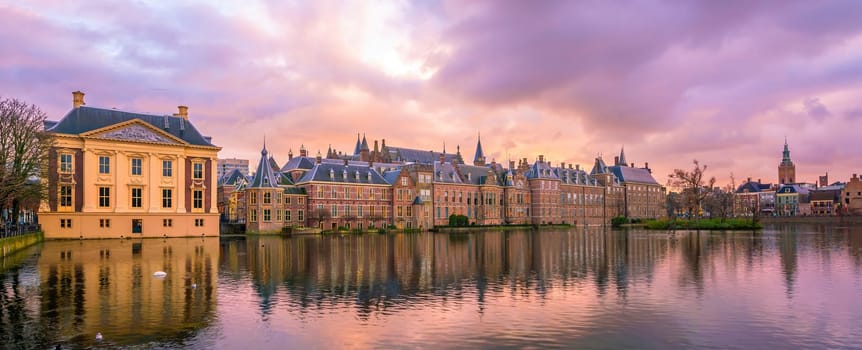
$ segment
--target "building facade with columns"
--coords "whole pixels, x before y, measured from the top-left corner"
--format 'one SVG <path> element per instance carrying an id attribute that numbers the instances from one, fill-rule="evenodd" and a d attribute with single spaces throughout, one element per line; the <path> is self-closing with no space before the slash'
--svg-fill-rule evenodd
<path id="1" fill-rule="evenodd" d="M 73 93 L 73 108 L 59 121 L 45 121 L 45 132 L 55 139 L 46 165 L 48 196 L 40 207 L 39 220 L 47 238 L 112 238 L 137 237 L 215 236 L 219 234 L 219 214 L 216 203 L 216 161 L 219 148 L 211 143 L 211 139 L 201 134 L 189 120 L 188 107 L 179 105 L 178 112 L 172 115 L 152 115 L 85 106 L 84 93 L 77 91 Z"/>

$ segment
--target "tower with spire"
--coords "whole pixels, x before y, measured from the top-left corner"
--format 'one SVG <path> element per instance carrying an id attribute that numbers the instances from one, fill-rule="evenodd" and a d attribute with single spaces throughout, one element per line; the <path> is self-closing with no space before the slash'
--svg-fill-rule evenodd
<path id="1" fill-rule="evenodd" d="M 778 179 L 780 184 L 792 184 L 796 183 L 795 174 L 795 164 L 792 162 L 788 145 L 786 137 L 782 154 L 782 160 L 778 168 Z"/>
<path id="2" fill-rule="evenodd" d="M 281 176 L 274 170 L 270 161 L 270 157 L 264 142 L 261 152 L 261 157 L 256 169 L 253 179 L 246 189 L 246 201 L 247 207 L 246 214 L 247 230 L 250 232 L 279 232 L 284 223 L 280 221 L 281 215 L 276 215 L 276 210 L 280 210 L 275 205 L 278 197 L 283 190 L 279 187 Z"/>
<path id="3" fill-rule="evenodd" d="M 473 162 L 473 165 L 478 166 L 485 166 L 486 162 L 486 158 L 483 151 L 481 143 L 481 135 L 480 133 L 478 134 L 476 150 Z"/>
<path id="4" fill-rule="evenodd" d="M 624 146 L 622 146 L 621 149 L 620 154 L 617 159 L 614 165 L 621 166 L 628 166 L 624 151 Z"/>
<path id="5" fill-rule="evenodd" d="M 364 134 L 363 134 L 359 149 L 360 160 L 363 161 L 369 161 L 370 157 L 370 149 L 366 138 Z"/>

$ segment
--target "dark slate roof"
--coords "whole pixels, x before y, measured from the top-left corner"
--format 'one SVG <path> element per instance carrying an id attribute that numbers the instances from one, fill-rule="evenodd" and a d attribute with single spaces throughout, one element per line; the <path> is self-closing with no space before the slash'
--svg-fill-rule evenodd
<path id="1" fill-rule="evenodd" d="M 58 121 L 52 121 L 45 120 L 43 123 L 44 130 L 46 130 L 50 129 L 57 124 L 58 124 Z"/>
<path id="2" fill-rule="evenodd" d="M 271 154 L 268 161 L 270 166 L 273 170 L 273 171 L 277 172 L 281 169 L 280 168 L 278 164 L 272 155 Z"/>
<path id="3" fill-rule="evenodd" d="M 285 172 L 296 169 L 304 169 L 308 170 L 313 168 L 316 162 L 315 158 L 305 157 L 294 157 L 289 160 L 281 169 L 282 172 Z"/>
<path id="4" fill-rule="evenodd" d="M 158 129 L 166 132 L 193 145 L 214 147 L 214 145 L 195 128 L 191 122 L 180 117 L 175 116 L 142 114 L 109 109 L 81 106 L 71 110 L 57 123 L 45 131 L 56 133 L 71 134 L 79 134 L 135 119 L 139 119 Z"/>
<path id="5" fill-rule="evenodd" d="M 559 176 L 558 174 L 548 161 L 535 161 L 526 174 L 527 179 L 545 179 L 558 180 Z"/>
<path id="6" fill-rule="evenodd" d="M 601 157 L 597 157 L 595 160 L 595 163 L 593 168 L 590 173 L 590 175 L 604 174 L 608 173 L 608 169 L 605 163 Z"/>
<path id="7" fill-rule="evenodd" d="M 584 170 L 578 169 L 556 168 L 555 170 L 558 174 L 562 183 L 568 184 L 581 185 L 598 186 L 598 180 L 588 174 Z"/>
<path id="8" fill-rule="evenodd" d="M 401 172 L 400 170 L 393 170 L 389 171 L 386 171 L 382 174 L 386 182 L 391 185 L 395 183 Z"/>
<path id="9" fill-rule="evenodd" d="M 462 178 L 462 182 L 475 185 L 492 185 L 497 186 L 502 184 L 495 180 L 492 181 L 488 179 L 489 175 L 493 175 L 494 171 L 490 167 L 484 166 L 475 166 L 463 164 L 458 164 L 457 166 Z"/>
<path id="10" fill-rule="evenodd" d="M 274 172 L 268 160 L 268 153 L 265 147 L 261 150 L 261 158 L 257 167 L 257 170 L 252 181 L 251 182 L 249 188 L 277 188 L 282 178 Z"/>
<path id="11" fill-rule="evenodd" d="M 293 185 L 294 183 L 292 176 L 288 173 L 276 173 L 276 175 L 279 179 L 279 185 Z"/>
<path id="12" fill-rule="evenodd" d="M 242 173 L 239 169 L 233 169 L 228 173 L 224 175 L 219 180 L 218 185 L 222 186 L 223 185 L 236 185 L 239 180 L 244 180 L 244 177 Z"/>
<path id="13" fill-rule="evenodd" d="M 309 171 L 304 174 L 296 183 L 300 183 L 313 181 L 346 183 L 388 185 L 387 181 L 375 170 L 366 166 L 358 166 L 338 164 L 321 163 L 316 165 Z M 356 175 L 357 171 L 359 174 L 358 179 Z M 368 176 L 370 174 L 370 182 Z"/>
<path id="14" fill-rule="evenodd" d="M 751 181 L 742 184 L 737 188 L 736 193 L 752 192 L 752 193 L 756 192 L 760 192 L 769 190 L 773 186 L 770 184 L 764 184 L 757 182 Z"/>
<path id="15" fill-rule="evenodd" d="M 624 151 L 624 147 L 622 147 L 620 152 L 619 159 L 619 164 L 617 165 L 624 165 L 624 166 L 628 164 L 626 160 Z"/>
<path id="16" fill-rule="evenodd" d="M 451 163 L 447 162 L 441 163 L 438 161 L 433 163 L 434 165 L 433 182 L 438 183 L 445 183 L 460 184 L 464 183 L 461 178 L 457 171 L 457 168 Z"/>
<path id="17" fill-rule="evenodd" d="M 358 155 L 360 154 L 361 146 L 359 134 L 357 132 L 357 138 L 356 145 L 354 151 L 354 155 Z"/>
<path id="18" fill-rule="evenodd" d="M 619 178 L 621 182 L 633 182 L 658 185 L 658 182 L 653 177 L 649 170 L 641 168 L 637 168 L 626 166 L 610 166 L 609 169 L 615 176 Z"/>
<path id="19" fill-rule="evenodd" d="M 391 161 L 396 162 L 411 162 L 423 164 L 432 164 L 440 160 L 440 154 L 442 153 L 426 150 L 422 150 L 406 148 L 387 146 L 387 150 L 389 153 Z M 453 159 L 458 159 L 457 154 L 445 154 L 445 161 L 451 163 Z"/>
<path id="20" fill-rule="evenodd" d="M 781 194 L 796 193 L 802 195 L 806 195 L 809 193 L 809 189 L 803 186 L 795 185 L 782 185 L 775 194 Z"/>

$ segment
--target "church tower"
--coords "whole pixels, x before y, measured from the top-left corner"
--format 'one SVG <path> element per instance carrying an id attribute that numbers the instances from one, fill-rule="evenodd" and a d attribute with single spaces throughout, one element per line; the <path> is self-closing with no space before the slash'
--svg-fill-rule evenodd
<path id="1" fill-rule="evenodd" d="M 795 166 L 791 160 L 790 153 L 786 139 L 785 138 L 785 142 L 783 151 L 782 160 L 778 168 L 778 179 L 780 184 L 791 184 L 796 183 L 795 174 Z"/>

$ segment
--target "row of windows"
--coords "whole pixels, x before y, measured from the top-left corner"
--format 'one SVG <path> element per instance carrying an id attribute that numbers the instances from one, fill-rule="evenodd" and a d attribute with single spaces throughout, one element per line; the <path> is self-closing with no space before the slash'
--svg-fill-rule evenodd
<path id="1" fill-rule="evenodd" d="M 333 186 L 317 186 L 316 191 L 316 198 L 322 199 L 324 198 L 339 199 L 337 198 L 350 199 L 388 200 L 388 193 L 384 189 L 378 188 L 347 187 Z M 328 192 L 329 197 L 325 197 Z"/>
<path id="2" fill-rule="evenodd" d="M 59 156 L 60 165 L 58 170 L 62 173 L 73 173 L 72 154 L 64 153 Z M 143 158 L 134 157 L 130 159 L 130 167 L 131 175 L 140 176 L 143 174 Z M 111 156 L 99 156 L 98 169 L 100 174 L 111 174 Z M 204 164 L 199 162 L 192 163 L 192 175 L 194 179 L 204 179 Z M 162 160 L 162 177 L 173 177 L 173 160 Z"/>
<path id="3" fill-rule="evenodd" d="M 72 186 L 66 185 L 62 185 L 59 191 L 59 207 L 72 207 Z M 106 208 L 111 207 L 111 187 L 99 187 L 98 193 L 99 193 L 98 203 L 100 208 Z M 142 208 L 143 189 L 139 187 L 134 187 L 130 189 L 131 205 L 132 208 Z M 162 208 L 173 208 L 173 189 L 162 189 Z M 195 209 L 203 209 L 203 190 L 194 190 L 192 204 Z"/>
<path id="4" fill-rule="evenodd" d="M 274 220 L 278 222 L 285 221 L 292 221 L 291 210 L 275 210 L 276 214 L 276 220 Z M 262 209 L 262 222 L 271 222 L 273 210 L 269 209 Z M 257 211 L 256 209 L 251 209 L 249 213 L 249 222 L 257 222 L 258 218 Z M 297 210 L 297 221 L 304 222 L 304 210 Z"/>
<path id="5" fill-rule="evenodd" d="M 72 219 L 67 219 L 63 218 L 65 219 L 60 219 L 60 228 L 72 228 Z M 111 219 L 99 219 L 99 228 L 111 228 Z M 194 225 L 197 227 L 204 227 L 204 219 L 194 219 Z M 172 227 L 172 219 L 163 219 L 163 227 Z M 133 219 L 133 224 L 139 228 L 141 224 L 141 219 Z"/>
<path id="6" fill-rule="evenodd" d="M 281 204 L 283 200 L 285 204 L 290 205 L 292 201 L 291 196 L 283 196 L 283 192 L 275 192 L 276 204 Z M 272 192 L 264 192 L 262 197 L 262 204 L 272 204 L 273 194 Z M 250 192 L 249 195 L 249 205 L 256 205 L 257 201 L 258 193 L 256 192 Z M 305 200 L 301 197 L 296 198 L 298 204 L 303 204 Z"/>

